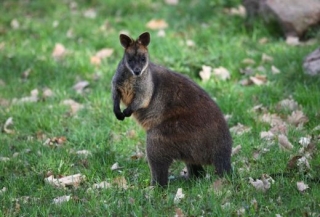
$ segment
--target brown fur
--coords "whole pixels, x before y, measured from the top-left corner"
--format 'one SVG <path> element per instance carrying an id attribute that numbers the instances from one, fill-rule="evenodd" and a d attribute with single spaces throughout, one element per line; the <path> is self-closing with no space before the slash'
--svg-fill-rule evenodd
<path id="1" fill-rule="evenodd" d="M 113 88 L 114 112 L 118 119 L 122 120 L 132 114 L 147 132 L 147 156 L 152 176 L 152 184 L 167 185 L 168 179 L 168 169 L 173 160 L 181 160 L 185 162 L 188 170 L 189 176 L 194 177 L 198 177 L 203 175 L 204 171 L 201 165 L 214 165 L 217 174 L 222 175 L 223 173 L 231 171 L 231 153 L 232 139 L 227 125 L 222 113 L 217 105 L 205 91 L 192 81 L 184 76 L 152 63 L 148 61 L 147 47 L 150 41 L 148 33 L 144 33 L 135 41 L 131 39 L 127 36 L 121 35 L 120 40 L 125 49 L 125 54 L 119 65 L 113 80 Z M 135 64 L 130 65 L 124 62 L 137 55 L 146 55 L 146 69 L 138 75 L 133 74 L 134 71 L 138 73 L 140 68 L 145 67 L 140 65 L 137 70 L 134 70 Z M 121 100 L 127 107 L 122 113 L 119 104 Z"/>

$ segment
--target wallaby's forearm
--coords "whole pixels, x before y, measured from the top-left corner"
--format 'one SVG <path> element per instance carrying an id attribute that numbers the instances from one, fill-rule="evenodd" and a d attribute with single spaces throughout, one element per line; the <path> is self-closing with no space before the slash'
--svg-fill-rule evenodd
<path id="1" fill-rule="evenodd" d="M 125 116 L 121 111 L 120 106 L 121 97 L 120 93 L 116 90 L 113 90 L 113 110 L 115 115 L 118 120 L 124 120 Z"/>

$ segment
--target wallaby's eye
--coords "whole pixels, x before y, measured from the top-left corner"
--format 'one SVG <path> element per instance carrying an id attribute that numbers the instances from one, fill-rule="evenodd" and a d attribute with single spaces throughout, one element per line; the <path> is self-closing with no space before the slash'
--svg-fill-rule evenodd
<path id="1" fill-rule="evenodd" d="M 145 62 L 146 60 L 146 59 L 143 55 L 141 58 L 141 61 Z"/>
<path id="2" fill-rule="evenodd" d="M 134 61 L 134 59 L 133 58 L 129 58 L 128 61 L 129 63 L 133 63 Z"/>

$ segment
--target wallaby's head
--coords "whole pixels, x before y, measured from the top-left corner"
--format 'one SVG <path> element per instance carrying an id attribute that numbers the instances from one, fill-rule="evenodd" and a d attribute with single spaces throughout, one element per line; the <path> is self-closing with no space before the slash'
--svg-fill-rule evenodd
<path id="1" fill-rule="evenodd" d="M 120 41 L 121 45 L 125 48 L 124 58 L 124 62 L 126 66 L 130 71 L 133 75 L 138 76 L 142 75 L 148 67 L 149 61 L 148 51 L 147 47 L 150 41 L 150 33 L 146 32 L 140 35 L 137 40 L 134 40 L 128 36 L 124 34 L 120 34 Z"/>

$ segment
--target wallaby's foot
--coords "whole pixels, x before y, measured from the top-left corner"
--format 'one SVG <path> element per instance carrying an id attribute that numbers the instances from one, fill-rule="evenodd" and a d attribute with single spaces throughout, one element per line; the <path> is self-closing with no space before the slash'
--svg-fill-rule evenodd
<path id="1" fill-rule="evenodd" d="M 233 172 L 232 171 L 231 162 L 229 160 L 225 160 L 225 161 L 217 163 L 217 161 L 214 165 L 215 169 L 215 173 L 221 177 L 225 174 L 229 174 Z M 227 156 L 226 157 L 227 159 Z"/>
<path id="2" fill-rule="evenodd" d="M 131 109 L 126 108 L 123 112 L 123 113 L 125 117 L 130 117 L 132 114 L 133 113 Z"/>
<path id="3" fill-rule="evenodd" d="M 119 112 L 120 113 L 115 113 L 115 115 L 117 119 L 122 121 L 123 120 L 125 119 L 125 115 L 123 113 Z"/>

